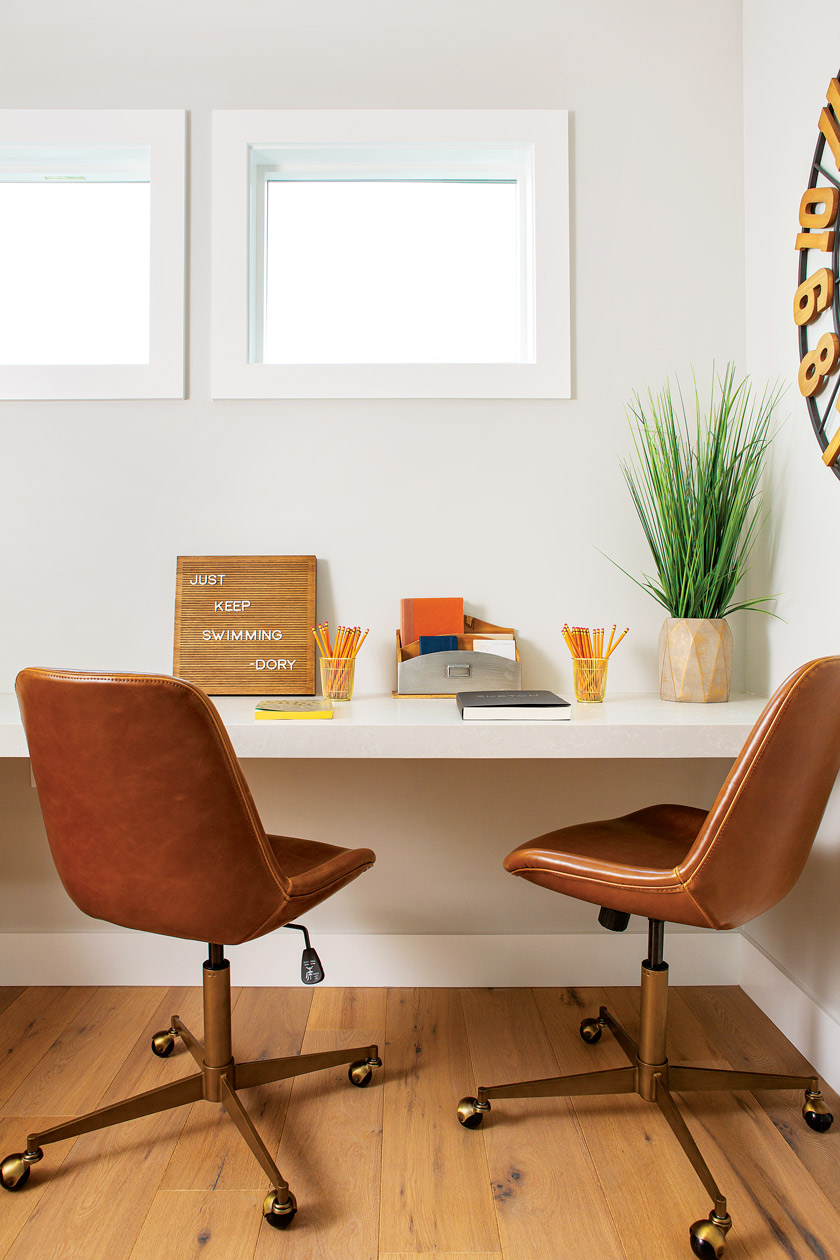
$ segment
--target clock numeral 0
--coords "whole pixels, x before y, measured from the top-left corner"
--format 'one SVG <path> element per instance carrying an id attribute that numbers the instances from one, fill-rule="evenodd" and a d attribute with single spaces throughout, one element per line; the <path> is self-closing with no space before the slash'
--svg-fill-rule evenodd
<path id="1" fill-rule="evenodd" d="M 799 214 L 800 226 L 806 230 L 796 236 L 796 250 L 816 249 L 825 252 L 831 252 L 834 247 L 834 232 L 823 230 L 832 226 L 836 220 L 840 203 L 840 189 L 833 186 L 808 188 L 801 198 Z"/>
<path id="2" fill-rule="evenodd" d="M 835 369 L 840 358 L 840 337 L 833 333 L 826 333 L 820 339 L 815 347 L 801 359 L 798 375 L 798 383 L 801 394 L 807 398 L 816 395 L 822 388 L 828 375 Z"/>
<path id="3" fill-rule="evenodd" d="M 821 268 L 805 279 L 797 289 L 794 298 L 794 318 L 796 325 L 801 326 L 811 323 L 833 301 L 834 283 L 834 276 L 828 268 Z"/>
<path id="4" fill-rule="evenodd" d="M 799 219 L 800 225 L 804 228 L 824 229 L 833 225 L 836 219 L 840 200 L 840 189 L 832 185 L 821 187 L 809 187 L 802 196 L 800 204 Z M 816 206 L 823 206 L 819 211 Z"/>

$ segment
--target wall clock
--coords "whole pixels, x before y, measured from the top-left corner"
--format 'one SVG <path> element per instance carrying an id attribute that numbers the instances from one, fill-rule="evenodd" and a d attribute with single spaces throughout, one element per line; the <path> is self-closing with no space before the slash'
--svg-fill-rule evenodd
<path id="1" fill-rule="evenodd" d="M 808 186 L 801 199 L 796 247 L 799 256 L 798 283 L 793 303 L 794 319 L 798 329 L 800 364 L 798 374 L 798 387 L 806 401 L 812 425 L 823 454 L 823 462 L 840 478 L 840 338 L 840 225 L 837 220 L 840 207 L 840 78 L 831 78 L 818 122 L 819 133 L 813 158 Z"/>

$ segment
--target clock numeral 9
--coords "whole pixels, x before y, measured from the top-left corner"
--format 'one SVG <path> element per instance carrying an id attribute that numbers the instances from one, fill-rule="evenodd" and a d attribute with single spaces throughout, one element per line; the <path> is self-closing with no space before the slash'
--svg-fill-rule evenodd
<path id="1" fill-rule="evenodd" d="M 820 339 L 815 347 L 801 359 L 798 375 L 798 383 L 801 394 L 805 397 L 811 397 L 819 392 L 825 383 L 825 379 L 835 368 L 840 358 L 840 337 L 833 333 L 826 333 Z"/>
<path id="2" fill-rule="evenodd" d="M 833 301 L 834 277 L 829 268 L 822 268 L 806 278 L 796 290 L 793 309 L 795 323 L 799 326 L 810 324 Z"/>

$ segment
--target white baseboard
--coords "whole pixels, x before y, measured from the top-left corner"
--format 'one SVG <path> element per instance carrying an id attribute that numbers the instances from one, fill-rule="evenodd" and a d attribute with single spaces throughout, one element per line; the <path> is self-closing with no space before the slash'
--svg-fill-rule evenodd
<path id="1" fill-rule="evenodd" d="M 646 934 L 629 931 L 625 934 L 505 935 L 426 935 L 318 934 L 313 942 L 321 958 L 328 986 L 471 987 L 636 985 L 646 949 Z M 198 985 L 207 948 L 200 943 L 138 933 L 102 931 L 77 933 L 9 933 L 0 937 L 0 985 Z M 671 932 L 666 943 L 673 984 L 738 984 L 739 978 L 740 938 L 736 933 Z M 247 944 L 228 948 L 234 984 L 256 986 L 299 984 L 301 934 L 280 931 Z"/>
<path id="2" fill-rule="evenodd" d="M 809 1061 L 823 1080 L 835 1089 L 840 1089 L 840 1019 L 759 946 L 746 932 L 741 934 L 742 945 L 740 985 L 748 995 Z"/>

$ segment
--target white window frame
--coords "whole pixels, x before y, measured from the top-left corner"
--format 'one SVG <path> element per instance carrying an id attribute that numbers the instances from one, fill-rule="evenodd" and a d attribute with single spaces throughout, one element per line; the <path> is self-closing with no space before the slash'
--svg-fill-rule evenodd
<path id="1" fill-rule="evenodd" d="M 0 146 L 114 146 L 149 145 L 151 158 L 150 325 L 149 363 L 122 365 L 0 365 L 0 399 L 61 399 L 184 398 L 185 204 L 185 112 L 177 110 L 0 110 Z"/>
<path id="2" fill-rule="evenodd" d="M 213 117 L 213 204 L 212 392 L 215 398 L 319 398 L 480 397 L 566 398 L 571 396 L 570 333 L 568 117 L 567 111 L 523 110 L 274 111 L 215 111 Z M 520 362 L 498 364 L 270 364 L 254 361 L 259 355 L 259 308 L 263 299 L 259 264 L 264 234 L 262 211 L 266 179 L 276 177 L 278 164 L 286 177 L 334 178 L 338 175 L 373 178 L 421 178 L 446 170 L 461 177 L 508 174 L 519 185 L 520 310 Z"/>

